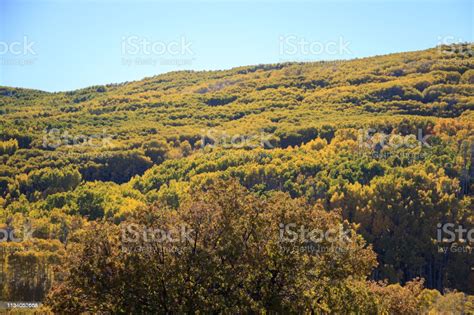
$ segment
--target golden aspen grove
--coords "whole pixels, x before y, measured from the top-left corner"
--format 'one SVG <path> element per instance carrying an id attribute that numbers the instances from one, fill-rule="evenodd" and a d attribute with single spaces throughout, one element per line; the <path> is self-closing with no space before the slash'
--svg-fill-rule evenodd
<path id="1" fill-rule="evenodd" d="M 0 301 L 36 301 L 36 312 L 72 314 L 272 313 L 300 314 L 474 314 L 474 54 L 470 43 L 437 46 L 431 49 L 338 61 L 292 62 L 239 67 L 220 71 L 174 71 L 136 81 L 96 86 L 64 92 L 49 92 L 0 86 Z"/>

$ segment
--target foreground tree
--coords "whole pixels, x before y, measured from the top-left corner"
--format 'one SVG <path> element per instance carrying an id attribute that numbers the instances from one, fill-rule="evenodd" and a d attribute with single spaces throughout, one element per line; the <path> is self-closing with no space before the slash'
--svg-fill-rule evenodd
<path id="1" fill-rule="evenodd" d="M 47 302 L 53 311 L 82 312 L 154 313 L 207 311 L 212 312 L 274 311 L 279 312 L 327 312 L 332 311 L 377 312 L 376 298 L 365 287 L 359 288 L 375 265 L 375 255 L 347 222 L 342 222 L 337 211 L 329 213 L 318 207 L 310 207 L 301 200 L 295 200 L 282 193 L 277 193 L 267 198 L 259 198 L 235 182 L 221 183 L 193 191 L 176 211 L 159 205 L 138 212 L 119 226 L 107 223 L 94 225 L 81 236 L 78 243 L 70 247 L 69 260 L 62 279 L 51 293 Z M 301 233 L 302 229 L 306 231 L 317 231 L 318 239 Z M 319 237 L 321 232 L 331 231 L 330 237 Z"/>

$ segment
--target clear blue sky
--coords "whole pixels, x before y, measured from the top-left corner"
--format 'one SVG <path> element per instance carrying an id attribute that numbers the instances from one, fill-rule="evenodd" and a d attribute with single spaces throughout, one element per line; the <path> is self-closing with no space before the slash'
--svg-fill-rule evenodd
<path id="1" fill-rule="evenodd" d="M 441 42 L 473 41 L 473 0 L 349 1 L 270 1 L 266 0 L 226 1 L 149 1 L 125 0 L 86 1 L 0 0 L 0 85 L 33 88 L 49 91 L 71 90 L 92 85 L 130 81 L 166 72 L 187 69 L 202 70 L 225 69 L 237 66 L 295 60 L 296 61 L 343 59 L 430 48 Z"/>

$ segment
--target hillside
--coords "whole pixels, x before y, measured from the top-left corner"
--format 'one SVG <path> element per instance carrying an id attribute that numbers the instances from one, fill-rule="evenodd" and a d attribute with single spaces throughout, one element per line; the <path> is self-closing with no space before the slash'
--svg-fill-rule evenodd
<path id="1" fill-rule="evenodd" d="M 341 294 L 387 294 L 388 286 L 365 285 L 367 279 L 405 284 L 418 277 L 423 278 L 425 287 L 438 290 L 455 289 L 468 294 L 474 294 L 474 257 L 471 244 L 460 239 L 448 244 L 440 244 L 439 226 L 448 223 L 474 229 L 474 55 L 468 44 L 344 61 L 258 65 L 219 71 L 180 71 L 129 82 L 55 93 L 0 86 L 0 228 L 17 229 L 27 223 L 33 227 L 31 238 L 16 244 L 1 242 L 0 300 L 43 300 L 51 287 L 55 288 L 49 303 L 54 307 L 67 307 L 59 301 L 79 287 L 72 275 L 87 277 L 94 272 L 76 269 L 63 274 L 54 267 L 64 266 L 71 244 L 96 244 L 86 235 L 89 230 L 104 238 L 121 235 L 115 227 L 124 222 L 144 222 L 156 213 L 156 222 L 187 222 L 195 214 L 191 209 L 209 201 L 209 209 L 225 217 L 232 193 L 251 204 L 258 204 L 269 213 L 258 228 L 231 215 L 229 222 L 252 229 L 259 235 L 278 234 L 277 218 L 270 215 L 274 211 L 283 217 L 295 210 L 294 220 L 304 219 L 316 225 L 309 213 L 322 218 L 326 225 L 348 224 L 362 237 L 340 261 L 315 266 L 324 276 L 340 274 L 340 283 L 348 283 Z M 111 268 L 125 273 L 119 262 L 128 260 L 118 254 L 111 265 L 101 265 L 101 250 L 91 245 L 91 254 L 77 259 L 98 269 L 97 277 Z M 235 300 L 248 302 L 245 291 L 256 301 L 267 294 L 246 287 Z M 253 217 L 258 211 L 246 208 L 243 202 L 236 206 L 244 218 Z M 297 296 L 299 281 L 310 281 L 302 274 L 285 294 Z M 330 290 L 332 283 L 319 279 L 313 284 Z M 439 251 L 446 246 L 464 248 L 457 252 Z M 339 299 L 334 296 L 323 302 L 330 308 Z M 244 287 L 256 279 L 247 273 Z M 212 217 L 212 227 L 219 228 L 219 218 Z M 266 224 L 275 224 L 275 231 L 264 230 Z M 296 310 L 285 304 L 279 311 Z M 302 301 L 297 310 L 308 310 Z M 253 252 L 247 264 L 259 256 Z M 174 271 L 187 266 L 176 263 Z M 69 310 L 82 310 L 80 303 Z M 290 267 L 294 261 L 281 260 Z M 255 248 L 264 246 L 256 241 Z"/>

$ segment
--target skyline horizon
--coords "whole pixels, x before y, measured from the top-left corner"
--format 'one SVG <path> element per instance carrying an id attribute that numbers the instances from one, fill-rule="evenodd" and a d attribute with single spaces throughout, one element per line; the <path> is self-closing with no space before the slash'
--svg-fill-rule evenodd
<path id="1" fill-rule="evenodd" d="M 215 69 L 186 69 L 172 70 L 132 80 L 128 80 L 117 82 L 113 82 L 94 84 L 89 85 L 66 90 L 57 90 L 53 91 L 35 88 L 16 86 L 0 85 L 0 87 L 38 91 L 52 94 L 59 93 L 63 93 L 87 89 L 93 87 L 117 85 L 122 85 L 134 82 L 142 81 L 151 78 L 172 73 L 187 72 L 211 72 L 228 71 L 239 68 L 263 65 L 282 64 L 301 64 L 339 62 L 364 59 L 376 58 L 376 57 L 400 54 L 409 53 L 414 53 L 434 49 L 443 45 L 441 44 L 436 46 L 415 50 L 391 52 L 380 54 L 341 59 L 312 60 L 306 61 L 286 61 L 271 63 L 264 63 L 241 65 L 233 66 L 229 68 Z M 460 42 L 449 44 L 449 46 L 464 45 L 474 45 L 474 42 Z"/>
<path id="2" fill-rule="evenodd" d="M 142 1 L 134 2 L 122 0 L 98 1 L 40 0 L 2 0 L 0 4 L 0 85 L 21 87 L 46 91 L 68 91 L 90 86 L 131 81 L 179 70 L 212 71 L 250 65 L 290 62 L 310 62 L 354 59 L 400 52 L 424 50 L 443 44 L 459 42 L 473 42 L 473 2 L 468 0 L 438 1 L 415 0 L 411 1 L 385 1 L 362 0 L 353 2 L 320 0 L 291 2 L 284 0 L 269 5 L 268 1 L 258 0 L 254 2 L 242 1 Z"/>

